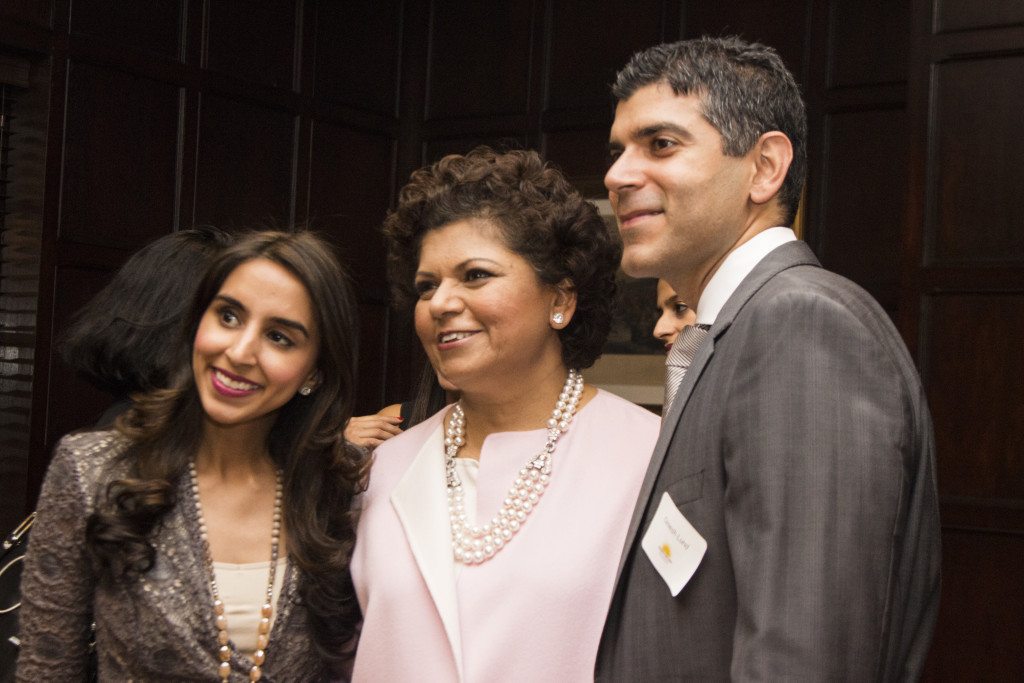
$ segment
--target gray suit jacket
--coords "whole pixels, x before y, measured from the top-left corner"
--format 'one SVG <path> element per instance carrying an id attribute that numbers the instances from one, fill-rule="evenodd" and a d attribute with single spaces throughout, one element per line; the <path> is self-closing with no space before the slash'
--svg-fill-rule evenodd
<path id="1" fill-rule="evenodd" d="M 937 615 L 939 588 L 939 527 L 932 428 L 920 379 L 899 335 L 881 308 L 858 286 L 821 268 L 806 244 L 795 242 L 778 247 L 756 266 L 725 305 L 693 363 L 664 422 L 632 521 L 598 655 L 596 678 L 608 681 L 697 680 L 912 680 L 920 675 Z M 709 545 L 692 579 L 674 599 L 639 544 L 665 491 Z"/>

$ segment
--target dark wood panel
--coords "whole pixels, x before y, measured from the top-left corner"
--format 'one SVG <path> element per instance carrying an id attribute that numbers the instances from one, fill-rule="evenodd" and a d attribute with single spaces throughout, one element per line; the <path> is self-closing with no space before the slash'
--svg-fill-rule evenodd
<path id="1" fill-rule="evenodd" d="M 504 114 L 521 114 L 527 111 L 530 76 L 532 3 L 512 0 L 493 0 L 489 2 L 474 0 L 446 0 L 433 2 L 430 30 L 430 46 L 426 119 Z"/>
<path id="2" fill-rule="evenodd" d="M 1024 535 L 1024 500 L 1006 500 L 991 498 L 972 498 L 952 496 L 940 496 L 941 519 L 943 527 L 951 529 L 1013 533 Z"/>
<path id="3" fill-rule="evenodd" d="M 907 99 L 907 88 L 906 83 L 890 83 L 884 84 L 853 85 L 817 92 L 816 96 L 822 99 L 814 113 L 819 109 L 824 113 L 834 113 L 855 110 L 905 108 Z"/>
<path id="4" fill-rule="evenodd" d="M 936 63 L 969 55 L 989 55 L 1001 53 L 1019 53 L 1024 45 L 1024 24 L 1019 25 L 966 31 L 956 31 L 937 35 L 931 40 L 930 49 L 931 62 Z"/>
<path id="5" fill-rule="evenodd" d="M 936 26 L 939 32 L 1024 24 L 1024 4 L 1017 0 L 972 0 L 968 3 L 961 0 L 935 0 Z"/>
<path id="6" fill-rule="evenodd" d="M 496 150 L 501 151 L 526 148 L 527 144 L 525 136 L 512 134 L 503 135 L 497 134 L 492 136 L 468 137 L 429 140 L 423 144 L 423 164 L 432 163 L 449 154 L 464 154 L 481 145 L 486 145 Z M 400 187 L 408 179 L 404 179 L 399 183 Z"/>
<path id="7" fill-rule="evenodd" d="M 357 368 L 357 393 L 355 411 L 356 416 L 377 413 L 385 404 L 384 383 L 389 345 L 389 311 L 386 305 L 361 303 L 358 310 L 360 327 L 359 348 L 359 360 Z"/>
<path id="8" fill-rule="evenodd" d="M 63 435 L 71 431 L 89 427 L 95 423 L 112 401 L 112 397 L 75 374 L 60 358 L 56 351 L 51 358 L 50 379 L 50 408 L 47 423 L 47 434 L 46 443 L 52 445 Z M 55 352 L 73 314 L 86 303 L 108 282 L 113 272 L 113 267 L 109 270 L 70 266 L 65 268 L 57 267 L 55 275 L 57 294 L 55 300 L 53 322 L 53 333 Z"/>
<path id="9" fill-rule="evenodd" d="M 900 234 L 903 223 L 908 179 L 907 154 L 907 118 L 904 110 L 848 112 L 825 117 L 826 141 L 821 173 L 824 204 L 821 223 L 815 227 L 818 255 L 825 267 L 848 277 L 865 288 L 891 313 L 898 307 L 900 271 Z"/>
<path id="10" fill-rule="evenodd" d="M 920 282 L 924 291 L 929 293 L 940 292 L 948 293 L 955 292 L 986 292 L 991 293 L 1024 292 L 1024 268 L 1001 265 L 969 266 L 955 265 L 953 266 L 925 267 L 920 270 Z"/>
<path id="11" fill-rule="evenodd" d="M 291 219 L 292 195 L 292 166 L 295 127 L 294 116 L 251 103 L 232 100 L 210 95 L 202 98 L 199 143 L 197 159 L 194 220 L 196 224 L 212 224 L 225 227 L 289 226 Z"/>
<path id="12" fill-rule="evenodd" d="M 602 181 L 608 166 L 608 126 L 592 130 L 547 132 L 544 137 L 544 152 L 546 159 L 557 165 L 585 196 L 602 198 L 608 195 Z"/>
<path id="13" fill-rule="evenodd" d="M 906 251 L 902 327 L 916 345 L 935 425 L 943 538 L 942 591 L 938 624 L 923 679 L 927 681 L 1018 680 L 1024 667 L 1024 466 L 1019 443 L 1024 421 L 1019 379 L 1024 371 L 1024 240 L 1021 221 L 1024 146 L 1019 137 L 1024 39 L 1024 27 L 960 30 L 991 23 L 999 12 L 1024 10 L 1018 0 L 914 0 L 912 7 L 911 60 L 908 83 L 912 171 L 910 213 L 904 236 Z"/>
<path id="14" fill-rule="evenodd" d="M 705 35 L 738 35 L 747 40 L 760 42 L 771 46 L 777 50 L 798 81 L 803 82 L 804 60 L 808 35 L 805 29 L 808 23 L 807 13 L 811 3 L 805 2 L 780 2 L 776 0 L 747 0 L 743 2 L 708 2 L 700 0 L 685 0 L 683 12 L 683 37 L 690 38 Z"/>
<path id="15" fill-rule="evenodd" d="M 943 574 L 938 623 L 923 681 L 1017 681 L 1024 667 L 1024 611 L 1024 536 L 1017 536 L 946 530 L 943 534 Z"/>
<path id="16" fill-rule="evenodd" d="M 1021 457 L 1020 440 L 1024 430 L 1024 405 L 1020 390 L 1024 367 L 1024 295 L 970 294 L 938 295 L 926 297 L 922 337 L 924 375 L 935 426 L 940 494 L 951 496 L 1024 501 L 1024 461 Z"/>
<path id="17" fill-rule="evenodd" d="M 249 0 L 245 2 L 209 2 L 206 67 L 245 80 L 282 88 L 292 88 L 296 46 L 296 0 Z"/>
<path id="18" fill-rule="evenodd" d="M 829 83 L 831 87 L 902 82 L 906 80 L 909 54 L 910 4 L 905 0 L 861 0 L 856 3 L 830 2 L 830 36 Z"/>
<path id="19" fill-rule="evenodd" d="M 550 54 L 546 108 L 553 109 L 595 107 L 611 111 L 612 103 L 609 86 L 613 82 L 616 72 L 625 65 L 632 53 L 662 41 L 665 0 L 636 0 L 626 3 L 597 3 L 587 0 L 555 0 L 552 4 L 551 28 L 548 37 Z"/>
<path id="20" fill-rule="evenodd" d="M 136 248 L 174 227 L 179 87 L 92 65 L 76 63 L 70 66 L 64 144 L 60 221 L 60 239 L 106 246 Z"/>
<path id="21" fill-rule="evenodd" d="M 398 0 L 350 0 L 346 2 L 317 3 L 315 91 L 317 97 L 382 114 L 394 116 L 396 112 L 400 46 L 401 4 Z"/>
<path id="22" fill-rule="evenodd" d="M 339 255 L 356 282 L 361 300 L 386 301 L 385 253 L 380 228 L 390 203 L 394 144 L 389 137 L 358 132 L 325 123 L 315 122 L 312 131 L 312 152 L 309 177 L 309 224 L 315 229 L 328 235 L 339 247 Z"/>
<path id="23" fill-rule="evenodd" d="M 500 139 L 505 136 L 524 138 L 535 129 L 535 125 L 528 115 L 520 114 L 509 114 L 480 117 L 468 117 L 456 119 L 442 119 L 424 122 L 420 128 L 420 136 L 425 139 Z"/>
<path id="24" fill-rule="evenodd" d="M 72 33 L 92 36 L 111 44 L 159 54 L 171 58 L 180 58 L 181 51 L 182 0 L 133 0 L 129 3 L 122 0 L 73 0 L 71 14 L 70 29 Z"/>
<path id="25" fill-rule="evenodd" d="M 1024 166 L 1024 137 L 1020 136 L 1021 110 L 1024 106 L 1024 56 L 1012 56 L 954 61 L 936 66 L 934 79 L 932 149 L 929 155 L 929 223 L 926 229 L 930 257 L 938 262 L 989 262 L 1024 261 Z"/>
<path id="26" fill-rule="evenodd" d="M 43 28 L 50 26 L 51 3 L 37 0 L 4 0 L 0 7 L 0 17 L 5 18 L 0 24 L 10 20 L 21 21 Z"/>

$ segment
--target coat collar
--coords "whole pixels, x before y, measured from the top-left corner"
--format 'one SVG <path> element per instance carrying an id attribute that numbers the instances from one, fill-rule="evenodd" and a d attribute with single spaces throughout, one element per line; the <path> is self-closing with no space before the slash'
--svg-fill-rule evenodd
<path id="1" fill-rule="evenodd" d="M 444 469 L 443 446 L 443 420 L 428 438 L 391 494 L 390 499 L 403 528 L 418 567 L 441 619 L 450 644 L 459 678 L 463 678 L 461 643 L 456 590 L 456 569 L 451 549 L 450 526 Z"/>
<path id="2" fill-rule="evenodd" d="M 678 390 L 668 413 L 663 416 L 661 429 L 638 498 L 628 529 L 616 576 L 617 585 L 654 492 L 654 487 L 682 414 L 694 387 L 714 354 L 716 344 L 726 332 L 741 309 L 769 280 L 785 270 L 800 265 L 821 266 L 805 242 L 796 241 L 783 244 L 772 251 L 761 260 L 740 284 L 724 305 L 714 322 L 704 343 L 697 352 Z"/>

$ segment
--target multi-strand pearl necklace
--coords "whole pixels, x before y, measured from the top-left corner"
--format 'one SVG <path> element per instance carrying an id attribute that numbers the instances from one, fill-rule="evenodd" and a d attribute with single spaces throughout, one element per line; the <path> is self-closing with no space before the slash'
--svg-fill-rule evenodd
<path id="1" fill-rule="evenodd" d="M 277 469 L 271 541 L 271 556 L 266 597 L 260 611 L 261 616 L 257 630 L 257 646 L 252 658 L 254 663 L 249 672 L 249 681 L 258 681 L 262 676 L 262 667 L 265 661 L 265 651 L 268 645 L 272 612 L 273 590 L 277 565 L 280 535 L 283 492 L 282 471 Z M 199 535 L 202 542 L 208 572 L 219 645 L 218 654 L 219 658 L 218 675 L 224 681 L 229 679 L 231 671 L 230 661 L 231 655 L 224 604 L 220 597 L 214 569 L 214 564 L 209 544 L 207 527 L 204 520 L 199 493 L 198 479 L 194 463 L 190 463 L 189 468 L 192 492 L 199 525 Z"/>
<path id="2" fill-rule="evenodd" d="M 523 466 L 497 513 L 489 522 L 482 525 L 468 525 L 463 488 L 455 468 L 455 458 L 465 442 L 465 417 L 460 402 L 453 405 L 445 438 L 445 462 L 451 533 L 455 560 L 467 564 L 479 564 L 491 558 L 507 545 L 539 501 L 550 481 L 552 457 L 558 439 L 568 428 L 582 396 L 584 383 L 582 375 L 576 370 L 570 370 L 551 417 L 547 420 L 548 436 L 543 450 Z"/>

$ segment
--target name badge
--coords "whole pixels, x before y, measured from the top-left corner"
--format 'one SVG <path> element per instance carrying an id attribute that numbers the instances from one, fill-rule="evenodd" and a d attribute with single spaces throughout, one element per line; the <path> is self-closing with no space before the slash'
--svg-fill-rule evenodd
<path id="1" fill-rule="evenodd" d="M 685 518 L 666 491 L 662 497 L 656 512 L 641 542 L 641 546 L 657 571 L 666 583 L 673 597 L 677 596 L 696 571 L 707 549 L 707 542 Z"/>

